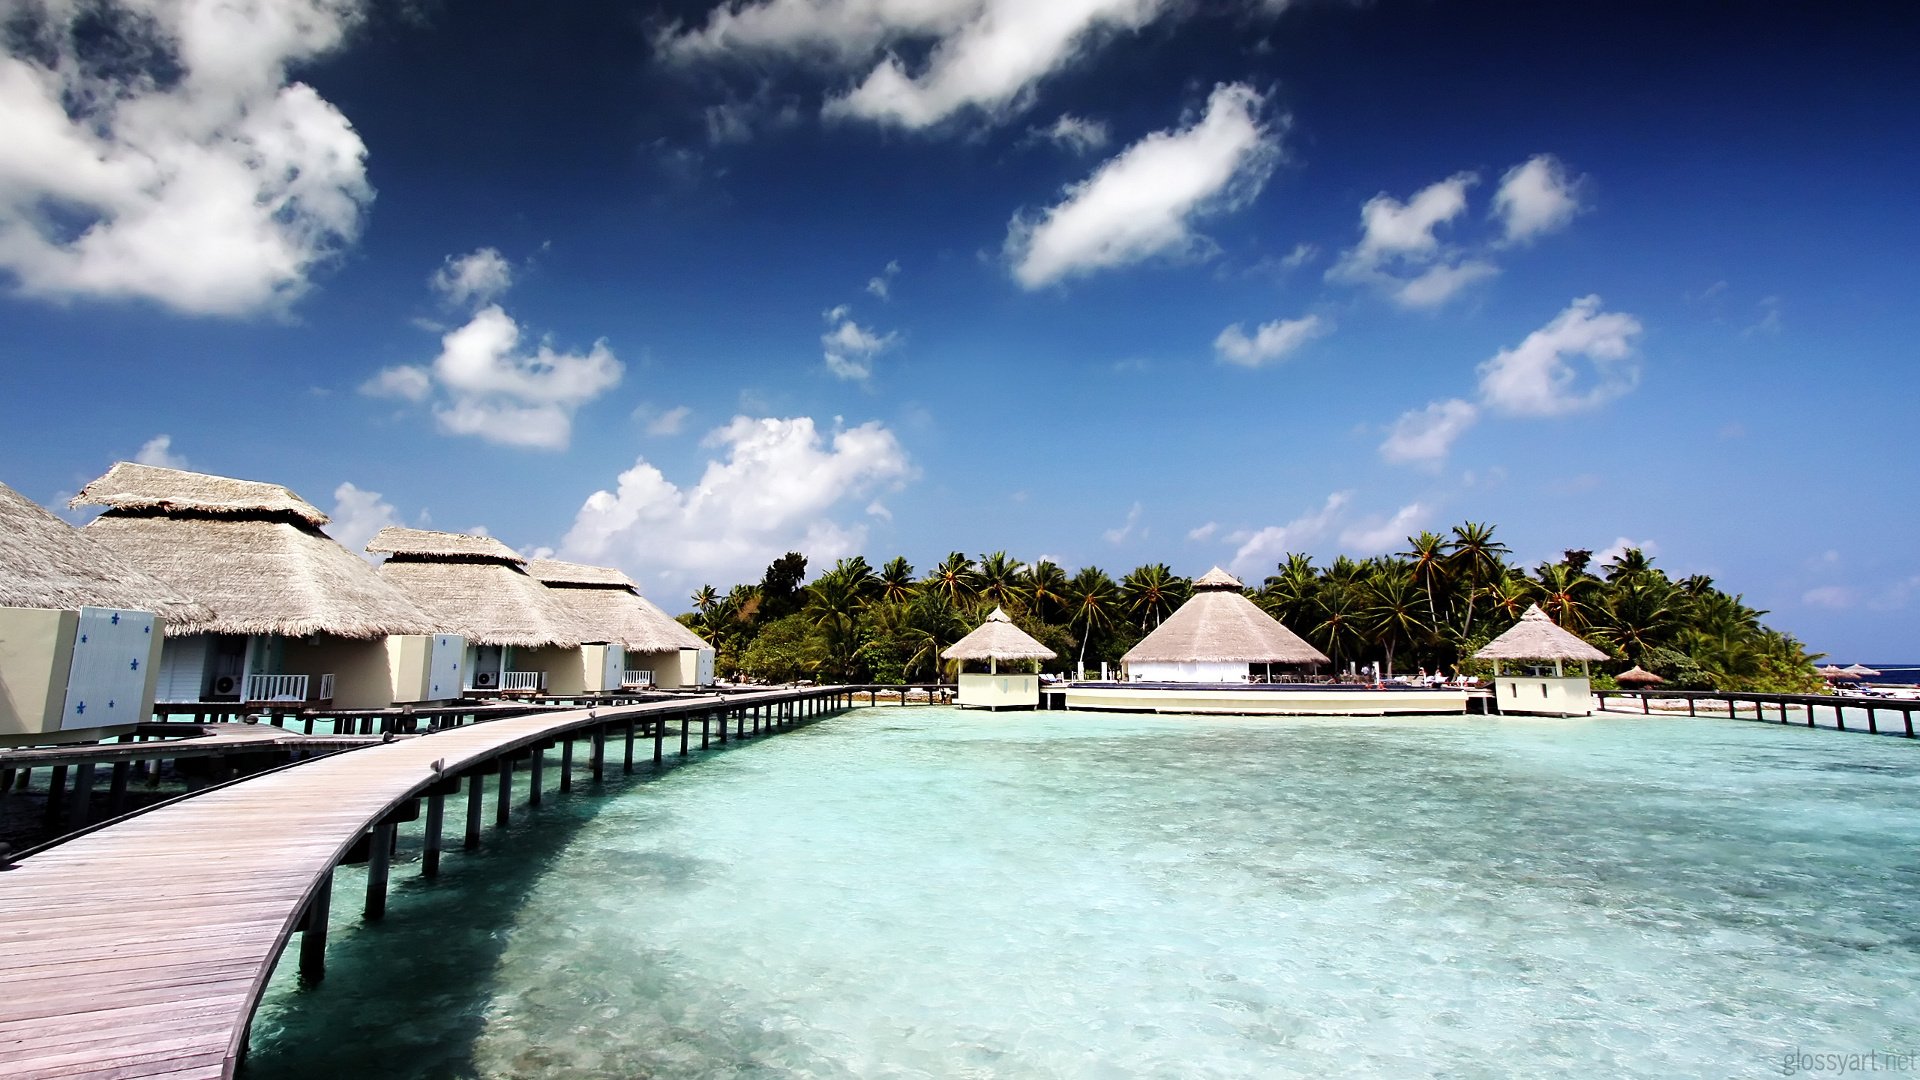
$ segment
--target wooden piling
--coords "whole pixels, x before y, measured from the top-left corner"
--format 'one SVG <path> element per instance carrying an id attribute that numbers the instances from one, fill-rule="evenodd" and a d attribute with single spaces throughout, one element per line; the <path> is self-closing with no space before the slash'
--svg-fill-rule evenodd
<path id="1" fill-rule="evenodd" d="M 604 725 L 597 725 L 592 729 L 591 746 L 592 781 L 596 784 L 603 782 L 606 751 L 606 730 Z"/>
<path id="2" fill-rule="evenodd" d="M 429 878 L 437 877 L 440 863 L 445 806 L 445 794 L 437 787 L 429 791 L 424 829 L 422 860 L 422 875 Z"/>
<path id="3" fill-rule="evenodd" d="M 109 817 L 116 817 L 124 812 L 129 779 L 131 771 L 131 763 L 127 761 L 119 761 L 114 764 L 111 771 L 110 788 L 107 812 Z"/>
<path id="4" fill-rule="evenodd" d="M 371 829 L 369 838 L 367 887 L 364 918 L 369 921 L 377 921 L 384 918 L 385 913 L 392 852 L 396 838 L 396 825 L 390 821 L 382 821 Z"/>
<path id="5" fill-rule="evenodd" d="M 570 792 L 572 788 L 573 758 L 573 743 L 572 732 L 561 734 L 560 739 L 562 751 L 559 789 L 563 792 Z"/>
<path id="6" fill-rule="evenodd" d="M 483 772 L 477 769 L 469 775 L 467 818 L 464 846 L 468 851 L 479 848 L 481 841 L 483 785 Z"/>
<path id="7" fill-rule="evenodd" d="M 701 728 L 701 751 L 709 750 L 710 742 L 710 720 L 711 710 L 703 710 L 700 716 Z"/>
<path id="8" fill-rule="evenodd" d="M 89 814 L 96 765 L 92 762 L 84 762 L 77 767 L 67 813 L 67 824 L 69 832 L 85 827 Z"/>
<path id="9" fill-rule="evenodd" d="M 325 958 L 333 874 L 330 870 L 320 877 L 308 902 L 302 921 L 298 972 L 300 983 L 310 987 L 319 984 L 325 976 Z"/>
<path id="10" fill-rule="evenodd" d="M 50 830 L 56 828 L 63 810 L 63 802 L 66 792 L 67 766 L 57 765 L 50 768 L 48 793 L 44 813 L 45 826 Z"/>
<path id="11" fill-rule="evenodd" d="M 653 721 L 653 747 L 652 762 L 653 768 L 657 771 L 663 767 L 663 758 L 665 731 L 665 719 L 656 717 Z M 684 733 L 684 719 L 681 731 Z"/>
<path id="12" fill-rule="evenodd" d="M 529 807 L 539 807 L 542 803 L 544 783 L 543 775 L 546 746 L 542 744 L 531 748 L 529 760 L 530 768 L 528 803 Z"/>
<path id="13" fill-rule="evenodd" d="M 690 717 L 683 712 L 679 717 L 679 757 L 684 758 L 689 755 L 689 741 Z"/>
<path id="14" fill-rule="evenodd" d="M 623 773 L 632 774 L 634 770 L 634 750 L 636 733 L 635 722 L 630 717 L 625 723 L 624 737 L 625 741 L 624 750 Z M 655 754 L 657 765 L 658 751 L 658 740 L 657 735 L 655 741 L 656 747 Z"/>
<path id="15" fill-rule="evenodd" d="M 499 773 L 497 801 L 495 811 L 495 819 L 496 829 L 506 829 L 510 823 L 512 778 L 513 772 L 513 757 L 509 754 L 504 754 L 496 759 Z"/>

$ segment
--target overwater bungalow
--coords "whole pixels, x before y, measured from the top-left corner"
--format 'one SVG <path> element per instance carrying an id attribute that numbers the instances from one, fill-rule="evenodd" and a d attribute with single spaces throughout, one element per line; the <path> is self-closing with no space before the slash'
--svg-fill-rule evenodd
<path id="1" fill-rule="evenodd" d="M 189 625 L 212 618 L 212 610 L 129 564 L 109 549 L 4 484 L 0 483 L 0 638 L 0 747 L 97 740 L 123 733 L 152 714 L 165 634 L 169 626 Z"/>
<path id="2" fill-rule="evenodd" d="M 165 703 L 229 702 L 244 706 L 383 708 L 398 703 L 449 700 L 459 695 L 450 672 L 461 643 L 439 634 L 423 611 L 375 574 L 371 566 L 323 533 L 327 515 L 283 486 L 120 461 L 80 491 L 70 505 L 106 507 L 83 531 L 130 563 L 211 609 L 209 618 L 168 625 L 158 674 L 157 699 Z"/>
<path id="3" fill-rule="evenodd" d="M 377 574 L 419 606 L 441 630 L 465 637 L 467 654 L 461 669 L 467 689 L 516 694 L 574 694 L 586 692 L 584 644 L 606 645 L 613 639 L 609 630 L 583 625 L 554 592 L 528 574 L 525 557 L 493 537 L 388 526 L 374 535 L 366 551 L 387 556 Z"/>
<path id="4" fill-rule="evenodd" d="M 611 684 L 587 688 L 609 690 L 646 688 L 673 689 L 713 684 L 715 651 L 710 644 L 641 595 L 636 584 L 619 569 L 537 558 L 527 565 L 528 574 L 554 592 L 580 623 L 610 635 L 624 656 L 623 670 L 609 669 L 600 680 Z M 591 662 L 587 666 L 589 680 L 595 673 Z"/>
<path id="5" fill-rule="evenodd" d="M 1494 668 L 1495 700 L 1499 712 L 1559 716 L 1585 716 L 1593 713 L 1588 662 L 1609 659 L 1608 654 L 1554 623 L 1538 604 L 1532 605 L 1514 626 L 1475 653 L 1475 658 L 1492 661 Z M 1554 674 L 1501 674 L 1501 662 L 1534 661 L 1539 668 L 1551 661 Z M 1565 663 L 1578 660 L 1582 666 L 1578 676 L 1566 675 Z"/>
<path id="6" fill-rule="evenodd" d="M 963 707 L 996 709 L 1031 709 L 1038 705 L 1040 698 L 1037 662 L 1054 658 L 1057 654 L 1014 624 L 1005 611 L 997 606 L 981 625 L 942 652 L 942 657 L 960 664 L 955 704 Z M 1002 661 L 1024 665 L 1033 664 L 1036 670 L 1001 673 L 999 666 Z M 987 664 L 987 672 L 969 672 L 963 669 L 968 662 Z"/>

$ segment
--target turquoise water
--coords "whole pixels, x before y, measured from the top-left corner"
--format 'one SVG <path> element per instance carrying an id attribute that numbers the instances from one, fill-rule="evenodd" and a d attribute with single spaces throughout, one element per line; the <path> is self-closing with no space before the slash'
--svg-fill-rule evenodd
<path id="1" fill-rule="evenodd" d="M 571 1077 L 1781 1076 L 1787 1054 L 1919 1051 L 1920 748 L 1903 741 L 1715 719 L 1221 719 L 878 708 L 722 752 L 656 779 L 550 799 L 477 856 L 452 853 L 438 885 L 402 879 L 384 924 L 358 926 L 357 877 L 341 874 L 328 980 L 299 991 L 284 964 L 256 1021 L 248 1075 Z"/>

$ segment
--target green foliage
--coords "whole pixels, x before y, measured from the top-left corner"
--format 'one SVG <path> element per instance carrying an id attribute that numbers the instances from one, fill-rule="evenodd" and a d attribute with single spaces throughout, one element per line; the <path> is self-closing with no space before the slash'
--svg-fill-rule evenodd
<path id="1" fill-rule="evenodd" d="M 762 628 L 740 656 L 739 667 L 742 673 L 762 682 L 784 682 L 815 677 L 828 659 L 828 645 L 825 634 L 802 614 L 795 614 L 773 621 Z"/>

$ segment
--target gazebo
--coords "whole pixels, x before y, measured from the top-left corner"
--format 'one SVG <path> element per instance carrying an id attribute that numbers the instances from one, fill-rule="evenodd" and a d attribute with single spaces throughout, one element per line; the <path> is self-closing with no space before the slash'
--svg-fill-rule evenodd
<path id="1" fill-rule="evenodd" d="M 980 626 L 942 652 L 942 657 L 960 663 L 963 669 L 957 676 L 958 689 L 955 701 L 958 706 L 994 709 L 1031 709 L 1039 704 L 1039 685 L 1037 672 L 999 673 L 999 661 L 1039 661 L 1055 658 L 1056 653 L 1019 628 L 1001 608 L 996 607 Z M 987 673 L 963 671 L 967 661 L 988 663 Z"/>
<path id="2" fill-rule="evenodd" d="M 1490 660 L 1494 663 L 1495 699 L 1500 712 L 1566 716 L 1584 716 L 1592 714 L 1591 691 L 1587 665 L 1589 661 L 1609 659 L 1606 653 L 1554 623 L 1537 604 L 1530 607 L 1516 624 L 1477 652 L 1474 658 Z M 1552 677 L 1503 675 L 1499 667 L 1502 661 L 1553 661 L 1554 673 Z M 1581 674 L 1575 677 L 1566 676 L 1564 666 L 1567 661 L 1581 662 Z"/>
<path id="3" fill-rule="evenodd" d="M 1270 669 L 1275 664 L 1297 666 L 1328 664 L 1330 659 L 1244 596 L 1241 582 L 1217 566 L 1193 582 L 1193 595 L 1173 614 L 1122 657 L 1124 676 L 1130 681 L 1186 683 L 1248 683 L 1254 664 Z"/>
<path id="4" fill-rule="evenodd" d="M 582 665 L 582 642 L 607 643 L 613 639 L 609 630 L 585 626 L 550 589 L 527 574 L 525 558 L 493 537 L 389 526 L 376 533 L 365 550 L 389 556 L 378 568 L 379 576 L 417 604 L 443 630 L 461 635 L 467 640 L 462 670 L 468 689 L 520 693 L 579 693 L 585 688 L 572 686 Z"/>
<path id="5" fill-rule="evenodd" d="M 642 596 L 633 580 L 618 569 L 547 559 L 534 559 L 527 564 L 528 575 L 545 585 L 579 622 L 611 637 L 608 646 L 585 646 L 588 690 L 651 687 L 666 689 L 709 685 L 713 682 L 715 650 L 710 644 Z M 618 652 L 618 666 L 596 670 L 595 658 L 611 666 Z"/>
<path id="6" fill-rule="evenodd" d="M 0 482 L 0 547 L 8 554 L 0 563 L 0 747 L 91 740 L 124 732 L 151 716 L 166 624 L 210 619 L 213 611 L 137 568 L 8 486 Z"/>
<path id="7" fill-rule="evenodd" d="M 328 704 L 338 708 L 382 708 L 397 703 L 458 698 L 455 682 L 432 676 L 432 654 L 456 655 L 461 643 L 439 634 L 425 612 L 376 574 L 371 566 L 324 533 L 327 515 L 284 486 L 120 461 L 80 491 L 70 505 L 106 507 L 82 532 L 140 569 L 211 609 L 208 618 L 169 621 L 156 691 L 160 702 L 232 702 L 238 705 L 297 706 Z"/>

